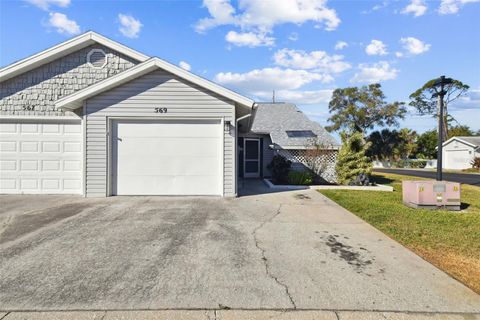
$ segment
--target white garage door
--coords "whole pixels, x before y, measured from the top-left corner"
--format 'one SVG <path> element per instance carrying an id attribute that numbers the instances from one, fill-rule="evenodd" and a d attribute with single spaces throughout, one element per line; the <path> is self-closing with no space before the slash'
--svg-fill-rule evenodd
<path id="1" fill-rule="evenodd" d="M 145 121 L 114 121 L 112 125 L 112 193 L 118 195 L 222 195 L 222 164 L 222 138 L 223 132 L 220 121 L 201 120 L 163 121 Z"/>
<path id="2" fill-rule="evenodd" d="M 471 168 L 471 161 L 473 158 L 473 156 L 470 152 L 472 151 L 465 149 L 457 149 L 453 150 L 446 150 L 445 158 L 446 156 L 444 168 L 449 169 L 462 169 Z"/>
<path id="3" fill-rule="evenodd" d="M 14 122 L 1 122 L 0 127 L 0 193 L 13 194 L 82 194 L 82 138 L 80 122 Z"/>

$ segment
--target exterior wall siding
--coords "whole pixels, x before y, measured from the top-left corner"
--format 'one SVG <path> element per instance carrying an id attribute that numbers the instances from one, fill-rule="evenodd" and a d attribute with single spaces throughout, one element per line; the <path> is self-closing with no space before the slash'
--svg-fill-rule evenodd
<path id="1" fill-rule="evenodd" d="M 145 119 L 163 119 L 184 117 L 197 118 L 207 117 L 214 118 L 221 118 L 234 124 L 235 117 L 235 107 L 234 103 L 215 94 L 183 80 L 167 72 L 158 70 L 87 100 L 86 107 L 86 193 L 87 197 L 103 197 L 108 195 L 109 137 L 107 132 L 109 117 L 145 117 Z M 234 129 L 224 133 L 224 196 L 235 196 L 234 157 Z M 153 112 L 155 107 L 168 107 L 168 113 L 162 114 Z"/>
<path id="2" fill-rule="evenodd" d="M 138 63 L 137 61 L 99 44 L 95 44 L 70 54 L 13 78 L 0 83 L 0 115 L 64 116 L 73 114 L 54 109 L 54 102 L 59 99 L 130 68 Z M 107 55 L 107 64 L 101 69 L 91 67 L 87 62 L 87 55 L 93 49 L 102 49 Z"/>

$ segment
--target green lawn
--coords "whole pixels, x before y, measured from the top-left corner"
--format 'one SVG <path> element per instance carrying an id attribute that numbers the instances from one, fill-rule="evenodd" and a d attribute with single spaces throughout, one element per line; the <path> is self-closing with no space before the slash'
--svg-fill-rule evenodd
<path id="1" fill-rule="evenodd" d="M 412 180 L 417 178 L 391 174 L 380 174 L 374 174 L 374 179 L 379 183 L 387 184 L 394 187 L 394 192 L 385 192 L 334 190 L 325 190 L 319 191 L 407 247 L 480 293 L 480 188 L 466 185 L 462 185 L 462 211 L 456 212 L 437 210 L 414 209 L 405 207 L 402 203 L 401 180 L 407 179 Z"/>

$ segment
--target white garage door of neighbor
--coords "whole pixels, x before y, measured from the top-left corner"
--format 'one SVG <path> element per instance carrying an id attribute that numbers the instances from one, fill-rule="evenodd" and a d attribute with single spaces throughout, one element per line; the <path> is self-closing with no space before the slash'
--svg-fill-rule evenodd
<path id="1" fill-rule="evenodd" d="M 149 121 L 145 120 L 133 121 L 113 121 L 112 126 L 112 193 L 118 195 L 221 195 L 223 182 L 222 164 L 223 153 L 222 149 L 223 141 L 223 131 L 220 121 L 210 120 L 181 120 Z"/>
<path id="2" fill-rule="evenodd" d="M 80 122 L 35 122 L 0 122 L 0 193 L 9 194 L 82 194 L 82 128 Z"/>
<path id="3" fill-rule="evenodd" d="M 471 168 L 471 161 L 473 157 L 469 150 L 465 149 L 459 149 L 457 150 L 446 150 L 446 164 L 444 167 L 447 169 L 462 169 Z"/>

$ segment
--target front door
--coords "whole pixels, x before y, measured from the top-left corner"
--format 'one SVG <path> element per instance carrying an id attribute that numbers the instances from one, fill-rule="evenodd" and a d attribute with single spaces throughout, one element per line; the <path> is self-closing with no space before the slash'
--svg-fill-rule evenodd
<path id="1" fill-rule="evenodd" d="M 260 139 L 244 138 L 244 177 L 249 178 L 260 177 Z"/>

